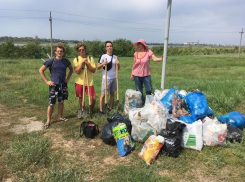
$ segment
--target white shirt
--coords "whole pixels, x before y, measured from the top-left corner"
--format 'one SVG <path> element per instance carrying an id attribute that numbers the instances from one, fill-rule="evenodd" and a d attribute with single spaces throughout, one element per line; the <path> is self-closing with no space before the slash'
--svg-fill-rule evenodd
<path id="1" fill-rule="evenodd" d="M 107 54 L 103 54 L 101 57 L 99 62 L 102 63 L 104 62 L 107 57 L 107 64 L 109 64 L 112 60 L 112 68 L 108 71 L 107 72 L 107 79 L 111 79 L 116 78 L 116 55 L 113 55 L 113 57 Z M 105 71 L 103 68 L 103 74 L 102 72 L 103 78 L 104 80 L 105 76 Z"/>

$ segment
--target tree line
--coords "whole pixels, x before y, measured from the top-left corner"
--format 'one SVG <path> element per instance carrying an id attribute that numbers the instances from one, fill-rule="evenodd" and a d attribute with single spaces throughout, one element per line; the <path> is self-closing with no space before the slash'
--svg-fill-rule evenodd
<path id="1" fill-rule="evenodd" d="M 41 48 L 44 47 L 50 54 L 51 48 L 51 47 L 48 43 L 44 46 L 40 45 L 40 41 L 28 41 L 25 45 L 21 46 L 17 45 L 14 45 L 14 41 L 6 41 L 0 45 L 0 57 L 5 58 L 28 58 L 32 59 L 36 58 L 34 53 L 38 53 L 43 58 L 47 57 L 45 53 L 43 52 Z M 114 54 L 121 57 L 132 57 L 134 53 L 136 50 L 133 45 L 133 43 L 129 40 L 121 39 L 117 39 L 111 42 L 113 42 L 113 54 Z M 105 42 L 103 42 L 99 40 L 95 40 L 93 41 L 81 41 L 84 42 L 87 46 L 87 55 L 90 55 L 94 57 L 98 57 L 103 54 L 105 53 Z M 78 56 L 78 53 L 76 49 L 76 45 L 71 47 L 66 42 L 62 42 L 64 45 L 66 49 L 64 56 L 67 57 L 71 57 Z M 54 48 L 56 43 L 54 43 L 53 46 L 53 55 L 55 55 L 54 52 Z"/>
<path id="2" fill-rule="evenodd" d="M 41 48 L 44 47 L 50 54 L 51 48 L 48 43 L 44 46 L 40 45 L 40 42 L 36 40 L 34 41 L 29 41 L 23 46 L 14 45 L 14 41 L 8 40 L 0 45 L 0 58 L 22 58 L 35 59 L 35 53 L 37 53 L 43 57 L 44 59 L 48 57 L 46 55 Z M 238 45 L 231 48 L 227 47 L 207 47 L 209 46 L 201 47 L 190 46 L 186 47 L 174 47 L 170 46 L 168 49 L 168 56 L 175 55 L 202 55 L 221 54 L 234 53 L 238 53 Z M 114 54 L 120 57 L 132 57 L 136 50 L 133 44 L 130 40 L 122 39 L 117 39 L 113 41 Z M 83 41 L 87 46 L 87 54 L 94 57 L 98 57 L 105 53 L 105 46 L 103 41 L 97 40 L 92 41 Z M 76 46 L 69 46 L 67 42 L 62 42 L 66 48 L 65 57 L 74 57 L 78 56 L 77 49 L 76 51 Z M 164 47 L 163 45 L 159 46 L 155 46 L 150 48 L 155 54 L 159 55 L 163 55 L 163 51 Z M 243 46 L 241 49 L 241 53 L 245 53 L 245 49 Z M 55 42 L 53 46 L 55 46 Z"/>

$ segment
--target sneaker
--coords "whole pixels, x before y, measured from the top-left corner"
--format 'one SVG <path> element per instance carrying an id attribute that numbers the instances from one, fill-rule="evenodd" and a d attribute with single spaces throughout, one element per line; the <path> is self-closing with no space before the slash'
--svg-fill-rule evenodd
<path id="1" fill-rule="evenodd" d="M 105 114 L 101 111 L 99 111 L 99 116 L 101 116 Z"/>

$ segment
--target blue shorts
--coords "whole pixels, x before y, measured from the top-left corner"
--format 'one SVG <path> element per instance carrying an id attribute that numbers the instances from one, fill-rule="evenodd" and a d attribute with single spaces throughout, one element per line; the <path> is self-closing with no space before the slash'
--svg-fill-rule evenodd
<path id="1" fill-rule="evenodd" d="M 67 83 L 61 83 L 63 84 L 58 84 L 54 86 L 49 86 L 49 105 L 54 105 L 56 103 L 56 99 L 58 98 L 58 102 L 63 103 L 65 99 L 66 101 L 68 98 L 68 90 Z"/>

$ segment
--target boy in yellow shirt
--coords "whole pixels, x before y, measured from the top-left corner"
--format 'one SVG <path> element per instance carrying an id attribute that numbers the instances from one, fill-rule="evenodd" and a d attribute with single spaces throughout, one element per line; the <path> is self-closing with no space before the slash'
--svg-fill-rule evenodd
<path id="1" fill-rule="evenodd" d="M 77 45 L 77 51 L 79 52 L 79 56 L 73 60 L 74 69 L 77 74 L 75 81 L 76 98 L 77 97 L 79 97 L 79 102 L 81 110 L 82 110 L 82 104 L 83 90 L 83 86 L 85 86 L 85 91 L 87 95 L 88 96 L 89 96 L 91 104 L 91 110 L 89 110 L 89 113 L 93 113 L 93 109 L 96 101 L 96 95 L 93 83 L 93 73 L 95 73 L 96 69 L 93 57 L 87 56 L 86 53 L 86 44 L 84 43 L 82 43 Z M 84 80 L 84 70 L 87 69 L 88 81 L 89 84 L 88 84 L 87 86 L 87 79 Z M 88 93 L 88 86 L 89 85 L 89 92 L 91 93 Z"/>

